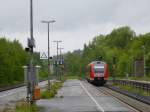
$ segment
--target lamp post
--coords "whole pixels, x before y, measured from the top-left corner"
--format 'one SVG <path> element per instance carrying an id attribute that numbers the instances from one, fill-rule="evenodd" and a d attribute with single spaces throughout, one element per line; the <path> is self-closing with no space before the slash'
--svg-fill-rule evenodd
<path id="1" fill-rule="evenodd" d="M 48 88 L 50 91 L 50 48 L 49 45 L 50 47 L 50 43 L 49 39 L 50 41 L 49 36 L 49 31 L 50 33 L 49 27 L 50 23 L 53 23 L 57 21 L 54 20 L 50 20 L 52 21 L 42 21 L 42 23 L 46 23 L 48 28 L 48 61 L 47 59 L 48 63 Z"/>

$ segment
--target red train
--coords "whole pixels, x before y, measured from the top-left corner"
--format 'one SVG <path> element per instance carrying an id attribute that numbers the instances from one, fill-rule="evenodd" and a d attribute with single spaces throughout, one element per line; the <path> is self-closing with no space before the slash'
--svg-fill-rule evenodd
<path id="1" fill-rule="evenodd" d="M 101 86 L 105 84 L 107 80 L 108 76 L 108 67 L 106 63 L 101 61 L 94 61 L 90 63 L 87 67 L 87 80 L 92 83 L 96 85 L 101 85 Z"/>

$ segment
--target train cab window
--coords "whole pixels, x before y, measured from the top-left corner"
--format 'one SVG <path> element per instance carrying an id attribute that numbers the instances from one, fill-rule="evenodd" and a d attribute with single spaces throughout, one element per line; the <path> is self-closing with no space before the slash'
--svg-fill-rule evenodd
<path id="1" fill-rule="evenodd" d="M 97 73 L 104 73 L 104 66 L 94 66 L 94 72 Z"/>

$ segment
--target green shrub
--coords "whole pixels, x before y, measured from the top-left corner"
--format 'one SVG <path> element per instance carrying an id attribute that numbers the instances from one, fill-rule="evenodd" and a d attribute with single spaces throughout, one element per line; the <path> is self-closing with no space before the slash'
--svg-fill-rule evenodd
<path id="1" fill-rule="evenodd" d="M 41 98 L 45 99 L 49 99 L 55 97 L 56 93 L 57 95 L 57 90 L 62 87 L 62 82 L 54 82 L 51 86 L 50 91 L 48 88 L 44 91 L 41 93 Z"/>
<path id="2" fill-rule="evenodd" d="M 25 102 L 21 102 L 17 103 L 15 110 L 15 112 L 39 112 L 39 108 L 35 105 L 31 105 L 28 103 L 24 101 Z"/>

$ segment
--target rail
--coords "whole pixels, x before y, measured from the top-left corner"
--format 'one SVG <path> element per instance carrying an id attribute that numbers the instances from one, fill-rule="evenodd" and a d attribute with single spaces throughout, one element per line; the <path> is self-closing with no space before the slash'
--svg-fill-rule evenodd
<path id="1" fill-rule="evenodd" d="M 135 96 L 134 99 L 132 94 L 124 94 L 124 91 L 115 87 L 110 85 L 111 84 L 106 84 L 105 86 L 97 87 L 99 86 L 90 85 L 95 88 L 102 93 L 108 96 L 110 96 L 114 98 L 127 105 L 132 109 L 133 109 L 134 112 L 147 112 L 149 111 L 146 111 L 150 109 L 149 104 L 150 106 L 150 102 L 146 100 L 143 98 L 139 100 L 137 99 L 140 97 Z M 112 80 L 108 80 L 109 82 L 111 81 L 112 83 Z M 85 82 L 87 83 L 86 80 Z M 127 96 L 129 97 L 126 97 Z M 134 100 L 135 99 L 137 100 Z"/>
<path id="2" fill-rule="evenodd" d="M 12 89 L 18 88 L 26 85 L 23 81 L 22 83 L 20 83 L 8 86 L 0 87 L 0 92 Z M 42 79 L 38 82 L 46 81 L 48 79 Z"/>

